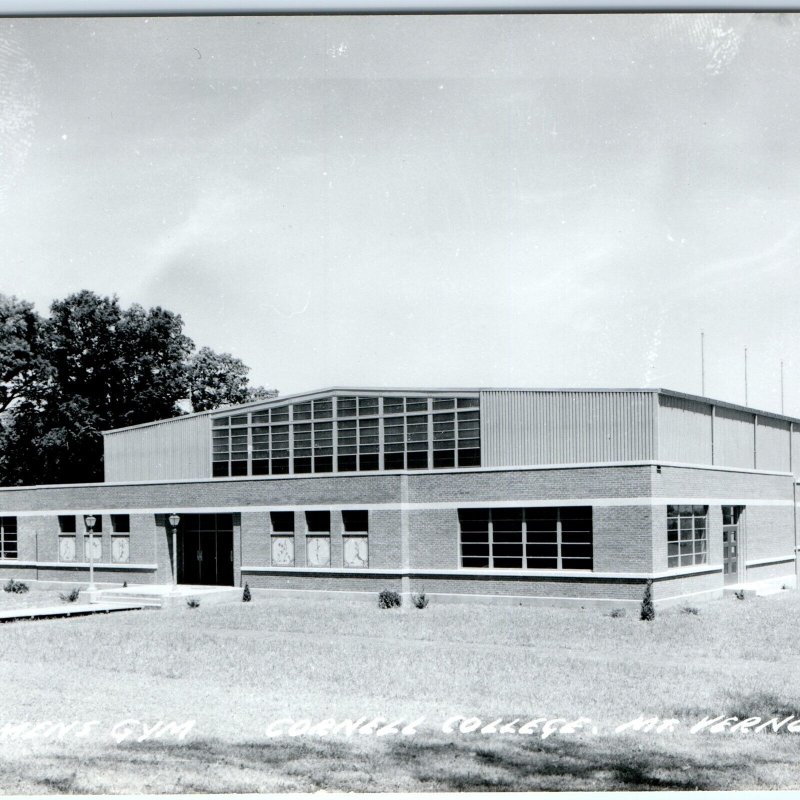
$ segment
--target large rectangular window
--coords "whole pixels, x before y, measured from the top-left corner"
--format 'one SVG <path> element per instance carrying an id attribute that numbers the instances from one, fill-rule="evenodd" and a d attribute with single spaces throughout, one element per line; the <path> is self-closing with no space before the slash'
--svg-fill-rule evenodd
<path id="1" fill-rule="evenodd" d="M 448 469 L 481 466 L 479 397 L 386 397 L 374 396 L 334 396 L 212 418 L 212 476 L 218 477 L 275 475 L 413 469 Z"/>
<path id="2" fill-rule="evenodd" d="M 535 508 L 503 508 L 459 509 L 461 567 L 485 567 L 513 569 L 591 570 L 593 563 L 592 507 L 563 507 Z"/>
<path id="3" fill-rule="evenodd" d="M 708 547 L 707 524 L 708 506 L 700 505 L 676 505 L 667 507 L 667 555 L 669 568 L 702 564 L 706 564 Z"/>
<path id="4" fill-rule="evenodd" d="M 17 559 L 18 555 L 17 524 L 17 517 L 7 516 L 5 517 L 0 517 L 0 554 L 3 559 Z"/>
<path id="5" fill-rule="evenodd" d="M 212 473 L 214 477 L 243 476 L 248 474 L 249 447 L 248 440 L 248 414 L 241 414 L 228 417 L 215 418 L 212 423 Z"/>

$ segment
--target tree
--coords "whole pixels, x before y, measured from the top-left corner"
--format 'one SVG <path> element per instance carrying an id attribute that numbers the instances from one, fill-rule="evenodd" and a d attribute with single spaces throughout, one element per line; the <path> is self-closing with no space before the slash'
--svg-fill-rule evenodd
<path id="1" fill-rule="evenodd" d="M 51 316 L 38 324 L 41 362 L 33 375 L 26 381 L 24 397 L 11 409 L 0 449 L 0 481 L 6 484 L 102 481 L 102 430 L 180 415 L 179 400 L 186 397 L 186 360 L 194 345 L 183 333 L 181 316 L 157 307 L 146 311 L 138 305 L 122 310 L 116 297 L 101 297 L 89 291 L 81 291 L 51 305 Z"/>
<path id="2" fill-rule="evenodd" d="M 0 294 L 0 413 L 7 410 L 24 395 L 26 384 L 41 366 L 40 351 L 40 319 L 29 302 L 19 300 L 15 297 Z"/>
<path id="3" fill-rule="evenodd" d="M 648 579 L 646 583 L 641 605 L 640 614 L 640 619 L 643 621 L 652 621 L 655 617 L 655 609 L 652 596 L 652 580 Z"/>
<path id="4" fill-rule="evenodd" d="M 248 379 L 249 368 L 239 359 L 228 353 L 217 353 L 207 347 L 203 347 L 189 358 L 188 369 L 189 396 L 193 411 L 205 411 L 225 405 L 243 403 L 259 399 L 267 399 L 277 396 L 277 390 L 268 390 L 263 387 L 250 387 Z"/>
<path id="5" fill-rule="evenodd" d="M 49 318 L 41 319 L 27 302 L 0 295 L 0 413 L 4 412 L 0 429 L 0 485 L 102 481 L 103 430 L 182 415 L 180 402 L 190 398 L 196 411 L 278 395 L 273 391 L 247 385 L 249 368 L 228 353 L 218 354 L 206 347 L 193 354 L 194 344 L 183 332 L 181 316 L 157 306 L 148 310 L 136 304 L 124 310 L 116 297 L 106 297 L 84 290 L 52 303 Z"/>

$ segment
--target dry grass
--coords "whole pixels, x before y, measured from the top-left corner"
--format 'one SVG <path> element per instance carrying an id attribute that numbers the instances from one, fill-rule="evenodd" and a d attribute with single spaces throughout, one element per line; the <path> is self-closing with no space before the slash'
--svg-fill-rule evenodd
<path id="1" fill-rule="evenodd" d="M 11 736 L 0 746 L 0 783 L 8 793 L 339 791 L 703 788 L 707 789 L 798 788 L 800 771 L 796 756 L 800 734 L 688 734 L 686 728 L 707 714 L 769 715 L 800 713 L 800 643 L 796 634 L 800 594 L 789 592 L 769 598 L 720 601 L 702 606 L 698 615 L 662 610 L 653 623 L 641 623 L 635 614 L 614 618 L 598 610 L 430 605 L 426 610 L 379 610 L 376 603 L 268 599 L 255 593 L 252 603 L 0 625 L 1 675 L 7 688 L 0 726 L 10 720 L 98 720 L 97 735 L 86 739 L 24 741 Z M 362 717 L 426 718 L 415 736 L 300 737 L 272 739 L 266 736 L 267 723 L 280 718 Z M 441 721 L 456 714 L 489 720 L 540 717 L 591 718 L 598 732 L 548 737 L 442 733 Z M 107 734 L 115 723 L 124 719 L 197 721 L 188 739 L 117 743 Z M 613 734 L 614 727 L 641 714 L 680 718 L 685 724 L 673 734 Z"/>

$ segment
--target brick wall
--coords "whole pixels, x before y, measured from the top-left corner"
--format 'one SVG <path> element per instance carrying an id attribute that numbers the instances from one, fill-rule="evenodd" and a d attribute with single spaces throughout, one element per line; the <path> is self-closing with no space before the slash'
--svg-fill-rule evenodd
<path id="1" fill-rule="evenodd" d="M 237 584 L 241 567 L 271 567 L 271 524 L 267 508 L 292 510 L 295 524 L 295 569 L 307 566 L 305 507 L 331 510 L 331 568 L 341 572 L 271 573 L 248 572 L 241 578 L 255 588 L 370 591 L 399 584 L 400 576 L 343 571 L 342 509 L 369 505 L 369 569 L 398 570 L 401 566 L 401 476 L 376 474 L 209 481 L 127 486 L 101 485 L 0 490 L 0 514 L 42 511 L 18 517 L 19 561 L 58 562 L 58 511 L 103 513 L 102 561 L 110 561 L 110 510 L 130 511 L 131 569 L 98 571 L 98 580 L 169 583 L 171 576 L 171 534 L 166 518 L 169 508 L 186 514 L 198 509 L 227 509 L 234 513 L 234 565 Z M 790 555 L 795 545 L 791 477 L 676 467 L 626 467 L 410 473 L 407 479 L 410 566 L 413 570 L 459 570 L 459 505 L 512 503 L 519 508 L 536 502 L 556 506 L 565 501 L 584 501 L 593 506 L 594 572 L 647 574 L 667 571 L 666 503 L 690 499 L 708 504 L 709 564 L 722 564 L 721 503 L 745 501 L 746 559 L 758 559 Z M 527 574 L 510 578 L 487 573 L 479 577 L 431 575 L 411 577 L 411 588 L 454 595 L 471 594 L 637 601 L 641 598 L 642 579 L 553 578 Z M 666 601 L 676 596 L 722 589 L 722 573 L 656 581 L 656 600 Z M 50 580 L 86 580 L 85 571 L 61 565 L 26 572 Z M 793 572 L 793 563 L 774 567 L 751 567 L 752 579 Z M 21 575 L 26 568 L 0 564 L 0 574 Z M 158 572 L 134 571 L 135 564 L 158 564 Z M 77 534 L 78 560 L 82 560 L 82 534 Z M 614 505 L 614 499 L 635 501 L 630 505 Z M 651 506 L 651 495 L 664 502 Z"/>

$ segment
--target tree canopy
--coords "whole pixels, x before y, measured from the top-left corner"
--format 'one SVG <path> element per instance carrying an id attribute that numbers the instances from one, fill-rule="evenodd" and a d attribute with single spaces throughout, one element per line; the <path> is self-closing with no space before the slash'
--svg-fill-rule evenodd
<path id="1" fill-rule="evenodd" d="M 104 297 L 85 290 L 53 302 L 48 318 L 38 316 L 30 303 L 0 294 L 0 483 L 6 485 L 102 481 L 102 431 L 184 414 L 181 404 L 189 401 L 194 412 L 278 394 L 248 384 L 248 367 L 229 353 L 218 354 L 205 346 L 195 353 L 193 341 L 184 334 L 181 316 L 158 306 L 147 310 L 136 304 L 123 309 L 116 297 Z"/>

